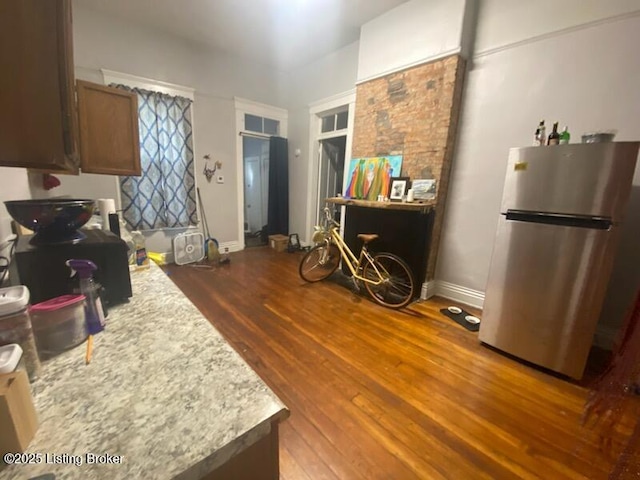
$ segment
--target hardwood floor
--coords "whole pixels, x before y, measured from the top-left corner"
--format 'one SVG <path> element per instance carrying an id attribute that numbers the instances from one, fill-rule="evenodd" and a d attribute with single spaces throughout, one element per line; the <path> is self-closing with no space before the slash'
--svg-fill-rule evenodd
<path id="1" fill-rule="evenodd" d="M 276 253 L 265 246 L 232 254 L 230 264 L 211 269 L 169 266 L 166 272 L 292 411 L 290 418 L 281 425 L 280 438 L 281 478 L 285 480 L 468 479 L 542 478 L 547 479 L 606 479 L 631 429 L 631 421 L 618 425 L 609 454 L 600 450 L 598 432 L 579 424 L 588 391 L 584 387 L 519 362 L 479 344 L 476 333 L 470 332 L 438 312 L 451 302 L 437 299 L 415 304 L 400 312 L 386 309 L 333 280 L 308 285 L 298 277 L 297 268 L 301 254 Z"/>

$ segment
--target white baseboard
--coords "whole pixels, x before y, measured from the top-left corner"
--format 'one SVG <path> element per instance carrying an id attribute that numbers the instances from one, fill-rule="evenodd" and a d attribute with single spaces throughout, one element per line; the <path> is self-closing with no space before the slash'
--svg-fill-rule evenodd
<path id="1" fill-rule="evenodd" d="M 485 297 L 484 292 L 464 287 L 444 281 L 436 281 L 436 295 L 449 299 L 477 308 L 482 309 Z"/>
<path id="2" fill-rule="evenodd" d="M 422 286 L 420 298 L 423 300 L 426 300 L 436 295 L 436 291 L 437 283 L 435 280 L 430 280 L 430 281 L 423 283 Z"/>
<path id="3" fill-rule="evenodd" d="M 432 280 L 422 284 L 421 299 L 426 300 L 436 295 L 459 303 L 477 308 L 482 309 L 484 301 L 484 292 L 471 289 L 447 282 L 438 280 Z M 618 334 L 618 329 L 608 325 L 598 325 L 594 337 L 593 344 L 599 347 L 607 350 L 611 350 Z"/>
<path id="4" fill-rule="evenodd" d="M 222 253 L 229 253 L 241 251 L 243 249 L 240 245 L 240 243 L 236 241 L 231 241 L 233 242 L 225 242 L 219 243 L 219 251 Z M 224 250 L 227 249 L 229 250 Z"/>
<path id="5" fill-rule="evenodd" d="M 423 283 L 421 291 L 421 299 L 425 300 L 436 295 L 445 298 L 453 300 L 459 303 L 481 309 L 484 302 L 484 292 L 471 289 L 450 283 L 438 280 L 431 280 L 431 281 Z"/>

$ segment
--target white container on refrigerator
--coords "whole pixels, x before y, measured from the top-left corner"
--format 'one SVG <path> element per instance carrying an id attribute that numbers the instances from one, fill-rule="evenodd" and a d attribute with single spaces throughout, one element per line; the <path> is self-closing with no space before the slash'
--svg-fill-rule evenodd
<path id="1" fill-rule="evenodd" d="M 577 379 L 582 377 L 606 292 L 620 231 L 620 226 L 629 195 L 640 143 L 634 142 L 607 143 L 515 148 L 510 151 L 500 216 L 485 296 L 483 319 L 479 333 L 480 341 L 527 361 Z"/>

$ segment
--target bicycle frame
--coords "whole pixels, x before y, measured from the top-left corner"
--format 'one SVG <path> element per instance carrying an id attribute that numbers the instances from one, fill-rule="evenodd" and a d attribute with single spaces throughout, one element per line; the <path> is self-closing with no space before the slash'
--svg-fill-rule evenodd
<path id="1" fill-rule="evenodd" d="M 374 234 L 359 234 L 358 238 L 364 241 L 358 257 L 351 249 L 340 232 L 340 223 L 336 221 L 330 210 L 327 206 L 324 210 L 324 219 L 316 227 L 311 239 L 315 246 L 306 253 L 299 263 L 298 270 L 300 276 L 305 282 L 314 283 L 328 278 L 336 271 L 342 260 L 343 268 L 345 261 L 351 274 L 351 278 L 357 291 L 363 286 L 371 297 L 380 305 L 391 308 L 403 308 L 411 302 L 416 292 L 416 284 L 411 269 L 402 258 L 390 252 L 376 253 L 369 253 L 369 243 L 379 236 Z"/>
<path id="2" fill-rule="evenodd" d="M 367 283 L 375 285 L 379 285 L 385 281 L 385 279 L 374 261 L 365 244 L 363 246 L 359 257 L 356 257 L 339 233 L 339 224 L 332 220 L 333 224 L 329 229 L 330 235 L 330 239 L 324 240 L 337 246 L 340 252 L 342 258 L 346 263 L 354 278 Z M 374 280 L 366 278 L 359 273 L 363 271 L 363 259 L 370 264 L 378 275 L 378 279 Z"/>

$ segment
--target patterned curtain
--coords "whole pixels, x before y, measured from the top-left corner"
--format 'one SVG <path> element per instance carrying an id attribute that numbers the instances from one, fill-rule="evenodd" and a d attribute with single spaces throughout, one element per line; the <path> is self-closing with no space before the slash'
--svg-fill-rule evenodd
<path id="1" fill-rule="evenodd" d="M 196 224 L 194 162 L 192 142 L 191 101 L 185 98 L 118 85 L 116 86 L 138 94 L 141 165 L 142 175 L 138 177 L 120 177 L 120 182 L 123 217 L 132 229 L 143 230 L 179 227 L 185 227 Z"/>

